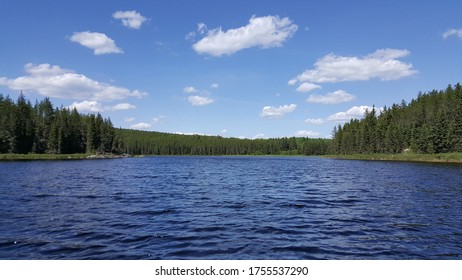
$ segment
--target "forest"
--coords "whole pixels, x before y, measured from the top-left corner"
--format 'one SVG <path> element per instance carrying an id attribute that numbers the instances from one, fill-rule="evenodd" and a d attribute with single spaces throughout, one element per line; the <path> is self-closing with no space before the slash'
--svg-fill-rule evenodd
<path id="1" fill-rule="evenodd" d="M 253 139 L 225 138 L 218 136 L 185 135 L 114 128 L 110 118 L 105 119 L 99 114 L 80 114 L 77 110 L 64 107 L 54 108 L 50 100 L 46 98 L 40 102 L 36 101 L 34 105 L 21 93 L 16 102 L 7 96 L 0 95 L 0 153 L 27 154 L 72 154 L 76 153 L 99 154 L 110 153 L 114 154 L 151 155 L 321 155 L 326 154 L 330 143 L 330 139 L 290 138 L 260 139 Z"/>
<path id="2" fill-rule="evenodd" d="M 407 152 L 427 154 L 462 152 L 462 86 L 457 84 L 442 90 L 435 90 L 425 93 L 419 93 L 416 99 L 380 109 L 374 108 L 366 113 L 362 119 L 353 119 L 334 128 L 333 139 L 315 139 L 299 137 L 290 137 L 266 139 L 253 139 L 225 138 L 220 136 L 186 135 L 115 128 L 109 118 L 103 118 L 100 113 L 94 114 L 81 114 L 75 109 L 65 107 L 55 108 L 48 97 L 32 105 L 21 92 L 16 102 L 7 96 L 0 95 L 0 153 L 27 154 L 72 154 L 76 153 L 97 154 L 110 153 L 114 154 L 151 155 L 314 155 L 337 154 L 372 154 L 376 153 L 393 154 Z"/>
<path id="3" fill-rule="evenodd" d="M 252 139 L 226 138 L 219 136 L 187 135 L 122 129 L 118 129 L 117 133 L 124 145 L 123 152 L 131 154 L 168 155 L 322 155 L 326 154 L 330 144 L 330 139 L 315 139 L 299 137 L 263 139 Z"/>
<path id="4" fill-rule="evenodd" d="M 400 104 L 394 104 L 390 107 L 385 107 L 381 110 L 374 108 L 366 113 L 361 120 L 353 119 L 349 122 L 334 128 L 332 144 L 328 152 L 332 154 L 369 154 L 378 153 L 393 154 L 406 152 L 411 153 L 434 154 L 456 152 L 462 152 L 462 87 L 459 83 L 454 86 L 449 85 L 445 90 L 435 90 L 425 93 L 419 93 L 417 98 L 408 103 L 403 100 Z"/>
<path id="5" fill-rule="evenodd" d="M 27 153 L 45 154 L 104 153 L 111 153 L 119 150 L 121 144 L 117 137 L 116 132 L 109 118 L 105 119 L 99 114 L 90 114 L 84 115 L 79 113 L 75 108 L 71 110 L 65 107 L 54 108 L 48 97 L 32 106 L 30 101 L 26 100 L 25 96 L 21 93 L 18 98 L 16 103 L 7 96 L 0 95 L 0 153 L 29 154 Z"/>

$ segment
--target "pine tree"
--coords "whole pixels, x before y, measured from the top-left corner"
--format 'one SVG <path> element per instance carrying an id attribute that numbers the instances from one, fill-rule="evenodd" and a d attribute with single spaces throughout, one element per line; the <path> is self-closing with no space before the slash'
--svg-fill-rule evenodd
<path id="1" fill-rule="evenodd" d="M 15 106 L 14 102 L 8 97 L 4 97 L 0 93 L 0 153 L 9 153 L 13 151 L 13 130 L 14 124 Z"/>
<path id="2" fill-rule="evenodd" d="M 32 148 L 34 141 L 35 128 L 33 115 L 33 111 L 31 103 L 26 100 L 22 92 L 21 92 L 18 98 L 16 108 L 14 119 L 14 134 L 13 149 L 15 153 L 27 154 L 32 151 Z"/>
<path id="3" fill-rule="evenodd" d="M 433 149 L 435 153 L 443 153 L 448 152 L 448 148 L 449 144 L 448 137 L 449 131 L 446 116 L 442 107 L 441 107 L 437 114 L 436 121 L 436 122 L 432 129 L 433 145 Z"/>

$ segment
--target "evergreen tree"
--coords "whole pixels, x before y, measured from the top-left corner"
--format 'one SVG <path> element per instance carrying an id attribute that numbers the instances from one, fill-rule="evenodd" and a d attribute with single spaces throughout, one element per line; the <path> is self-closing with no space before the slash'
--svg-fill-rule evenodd
<path id="1" fill-rule="evenodd" d="M 0 93 L 0 153 L 9 153 L 13 151 L 13 147 L 14 133 L 13 129 L 14 125 L 15 109 L 15 105 L 13 101 L 8 97 L 4 97 Z"/>
<path id="2" fill-rule="evenodd" d="M 14 118 L 14 130 L 13 151 L 16 153 L 26 154 L 32 151 L 32 147 L 34 142 L 34 137 L 35 129 L 32 106 L 30 102 L 26 100 L 22 92 L 21 92 L 18 98 Z"/>
<path id="3" fill-rule="evenodd" d="M 444 112 L 442 107 L 438 112 L 435 125 L 432 128 L 433 148 L 435 153 L 444 153 L 448 151 L 449 142 L 451 142 L 448 140 L 449 132 L 448 125 L 446 116 Z"/>
<path id="4" fill-rule="evenodd" d="M 417 97 L 408 104 L 403 100 L 400 105 L 393 104 L 390 108 L 384 108 L 383 112 L 377 117 L 372 112 L 366 112 L 363 119 L 357 120 L 358 126 L 351 121 L 335 129 L 330 150 L 339 153 L 370 153 L 379 152 L 398 153 L 409 147 L 415 152 L 428 153 L 462 152 L 462 87 L 459 83 L 453 87 L 449 85 L 444 91 L 433 90 L 427 93 L 420 92 Z M 355 136 L 360 138 L 359 144 L 355 143 Z"/>

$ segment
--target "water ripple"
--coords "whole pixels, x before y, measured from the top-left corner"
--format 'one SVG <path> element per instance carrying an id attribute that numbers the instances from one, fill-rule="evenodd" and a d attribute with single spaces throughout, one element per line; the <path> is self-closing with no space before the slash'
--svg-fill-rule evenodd
<path id="1" fill-rule="evenodd" d="M 0 259 L 462 259 L 462 166 L 380 162 L 345 161 L 308 157 L 147 157 L 136 159 L 90 161 L 0 162 Z"/>

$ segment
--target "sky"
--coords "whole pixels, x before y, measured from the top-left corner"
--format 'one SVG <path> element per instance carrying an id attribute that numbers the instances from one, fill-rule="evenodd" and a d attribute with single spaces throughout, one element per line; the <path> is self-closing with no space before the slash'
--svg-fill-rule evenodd
<path id="1" fill-rule="evenodd" d="M 110 117 L 115 127 L 174 133 L 214 135 L 247 138 L 301 137 L 330 138 L 334 127 L 353 118 L 361 118 L 364 112 L 373 106 L 379 108 L 415 98 L 419 92 L 445 89 L 448 85 L 462 82 L 462 1 L 458 0 L 391 0 L 383 1 L 357 0 L 224 1 L 200 0 L 116 1 L 0 0 L 0 93 L 15 100 L 21 91 L 33 102 L 48 96 L 56 107 L 77 108 L 80 113 L 100 113 L 105 117 Z"/>

